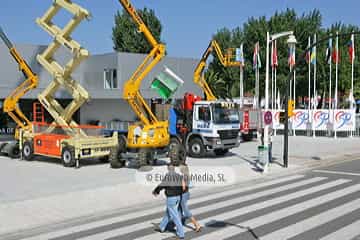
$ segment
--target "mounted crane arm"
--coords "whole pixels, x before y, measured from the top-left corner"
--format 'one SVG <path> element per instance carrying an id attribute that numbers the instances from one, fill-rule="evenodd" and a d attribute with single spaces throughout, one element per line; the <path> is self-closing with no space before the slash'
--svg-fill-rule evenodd
<path id="1" fill-rule="evenodd" d="M 36 74 L 32 70 L 7 37 L 0 26 L 0 37 L 8 48 L 10 53 L 18 64 L 19 68 L 23 74 L 26 80 L 21 84 L 5 99 L 4 104 L 4 110 L 16 123 L 18 128 L 29 130 L 31 131 L 31 126 L 32 126 L 31 122 L 24 114 L 21 110 L 18 105 L 20 98 L 24 96 L 28 91 L 37 87 L 38 83 L 38 78 Z M 16 133 L 14 138 L 18 138 L 17 133 Z"/>
<path id="2" fill-rule="evenodd" d="M 153 124 L 158 122 L 158 120 L 142 96 L 140 92 L 140 87 L 142 81 L 147 75 L 164 56 L 165 54 L 165 46 L 157 41 L 154 37 L 133 6 L 128 0 L 119 0 L 124 8 L 132 18 L 138 27 L 138 31 L 143 33 L 145 37 L 149 43 L 153 48 L 134 73 L 129 80 L 125 83 L 124 90 L 124 98 L 127 99 L 130 105 L 136 114 L 145 126 L 146 125 Z"/>
<path id="3" fill-rule="evenodd" d="M 137 116 L 140 120 L 142 124 L 134 124 L 128 127 L 127 147 L 132 148 L 151 148 L 164 147 L 168 145 L 170 140 L 170 136 L 168 132 L 168 121 L 159 121 L 143 97 L 140 92 L 140 87 L 143 80 L 149 73 L 160 61 L 165 56 L 165 46 L 157 41 L 132 5 L 129 0 L 118 0 L 137 25 L 139 32 L 142 32 L 149 43 L 152 47 L 152 49 L 124 86 L 123 96 L 128 102 Z M 140 138 L 139 139 L 138 132 L 139 127 L 141 130 Z"/>
<path id="4" fill-rule="evenodd" d="M 217 98 L 206 81 L 204 77 L 204 72 L 208 58 L 213 52 L 215 52 L 219 60 L 224 67 L 231 67 L 240 66 L 241 63 L 233 60 L 234 58 L 233 49 L 228 49 L 226 54 L 224 55 L 219 45 L 216 40 L 212 40 L 209 44 L 209 45 L 203 54 L 200 61 L 195 69 L 194 74 L 194 82 L 200 86 L 200 87 L 204 92 L 206 96 L 206 100 L 216 100 Z"/>

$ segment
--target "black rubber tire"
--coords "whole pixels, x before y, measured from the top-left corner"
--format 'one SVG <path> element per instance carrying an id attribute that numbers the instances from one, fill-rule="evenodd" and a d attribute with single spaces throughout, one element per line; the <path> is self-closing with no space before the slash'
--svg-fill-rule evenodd
<path id="1" fill-rule="evenodd" d="M 242 134 L 242 137 L 243 141 L 247 141 L 246 142 L 254 140 L 253 139 L 253 134 L 251 133 L 247 133 L 249 134 Z"/>
<path id="2" fill-rule="evenodd" d="M 125 166 L 126 161 L 122 159 L 122 153 L 120 149 L 118 148 L 112 148 L 110 152 L 109 157 L 110 167 L 116 169 L 121 168 Z"/>
<path id="3" fill-rule="evenodd" d="M 181 144 L 181 143 L 177 137 L 171 137 L 170 139 L 169 148 L 169 152 L 173 146 Z"/>
<path id="4" fill-rule="evenodd" d="M 204 157 L 205 153 L 205 148 L 201 139 L 199 138 L 194 138 L 189 141 L 189 155 L 192 157 L 199 158 Z"/>
<path id="5" fill-rule="evenodd" d="M 138 154 L 136 162 L 136 166 L 139 168 L 140 168 L 147 165 L 148 163 L 148 149 L 142 148 L 140 148 L 138 152 Z"/>
<path id="6" fill-rule="evenodd" d="M 121 153 L 122 153 L 126 152 L 127 144 L 127 140 L 125 136 L 123 135 L 119 135 L 118 138 L 118 148 Z"/>
<path id="7" fill-rule="evenodd" d="M 228 150 L 230 149 L 215 149 L 214 152 L 216 156 L 223 156 L 230 151 Z"/>
<path id="8" fill-rule="evenodd" d="M 33 142 L 31 141 L 26 141 L 23 143 L 22 150 L 22 155 L 24 159 L 28 161 L 32 161 L 34 156 L 34 151 Z"/>
<path id="9" fill-rule="evenodd" d="M 186 163 L 186 151 L 183 145 L 181 144 L 176 144 L 178 145 L 174 145 L 170 150 L 169 155 L 170 161 L 174 166 L 178 166 Z"/>
<path id="10" fill-rule="evenodd" d="M 157 159 L 155 157 L 155 153 L 154 151 L 149 149 L 147 152 L 147 164 L 151 166 L 155 166 L 157 162 Z"/>
<path id="11" fill-rule="evenodd" d="M 65 146 L 67 147 L 63 147 L 61 157 L 62 162 L 64 167 L 75 167 L 76 163 L 75 155 L 75 151 L 73 147 L 71 147 Z"/>
<path id="12" fill-rule="evenodd" d="M 8 154 L 10 158 L 18 158 L 20 157 L 20 153 L 19 144 L 17 143 L 13 145 Z"/>
<path id="13" fill-rule="evenodd" d="M 104 157 L 100 157 L 99 160 L 101 163 L 109 163 L 109 156 L 102 156 Z"/>

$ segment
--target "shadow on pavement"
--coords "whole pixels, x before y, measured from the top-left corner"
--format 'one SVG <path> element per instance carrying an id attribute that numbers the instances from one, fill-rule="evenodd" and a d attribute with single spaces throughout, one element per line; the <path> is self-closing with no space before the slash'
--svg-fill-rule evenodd
<path id="1" fill-rule="evenodd" d="M 256 234 L 251 227 L 243 226 L 239 225 L 229 222 L 213 220 L 212 220 L 205 224 L 206 229 L 207 228 L 224 228 L 230 226 L 236 227 L 240 229 L 247 230 L 254 238 L 255 239 L 259 239 L 259 238 Z"/>

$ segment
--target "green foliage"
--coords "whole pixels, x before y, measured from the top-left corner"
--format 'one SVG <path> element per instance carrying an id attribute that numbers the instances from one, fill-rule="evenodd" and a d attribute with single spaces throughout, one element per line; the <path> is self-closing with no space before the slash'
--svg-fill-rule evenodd
<path id="1" fill-rule="evenodd" d="M 260 45 L 260 54 L 263 65 L 260 71 L 260 93 L 263 97 L 265 86 L 265 65 L 266 43 L 266 32 L 275 33 L 293 30 L 298 42 L 296 48 L 297 74 L 296 75 L 297 87 L 296 94 L 299 96 L 308 96 L 308 66 L 304 59 L 305 55 L 305 50 L 308 44 L 308 38 L 310 35 L 313 43 L 313 35 L 317 33 L 317 40 L 327 38 L 331 32 L 334 36 L 338 30 L 339 34 L 346 33 L 353 31 L 359 31 L 359 27 L 337 23 L 328 28 L 322 28 L 322 17 L 319 10 L 313 10 L 307 14 L 297 15 L 295 11 L 290 8 L 283 12 L 276 12 L 273 16 L 268 19 L 264 17 L 254 18 L 249 18 L 247 22 L 241 27 L 237 27 L 232 30 L 225 28 L 219 29 L 213 38 L 217 40 L 224 52 L 226 48 L 233 47 L 239 47 L 242 42 L 244 45 L 245 66 L 244 77 L 244 92 L 254 92 L 255 84 L 255 75 L 252 66 L 252 61 L 255 42 L 259 41 Z M 340 59 L 339 72 L 338 91 L 347 97 L 351 84 L 351 65 L 349 60 L 347 44 L 351 36 L 339 38 Z M 209 65 L 209 69 L 218 73 L 218 77 L 225 81 L 226 88 L 233 98 L 239 96 L 239 69 L 235 68 L 224 68 L 218 60 L 215 58 Z M 329 82 L 329 66 L 326 62 L 325 58 L 325 54 L 328 43 L 327 39 L 317 46 L 317 83 L 318 95 L 322 95 L 323 90 L 328 94 Z M 289 76 L 289 68 L 287 63 L 288 57 L 288 47 L 286 42 L 287 38 L 279 38 L 277 42 L 279 66 L 277 70 L 277 85 L 281 92 L 285 92 L 285 86 L 286 80 Z M 356 80 L 360 78 L 359 58 L 356 56 L 355 61 L 354 88 L 355 98 L 360 98 L 360 81 Z M 335 86 L 335 68 L 333 63 L 332 82 L 332 90 Z M 360 36 L 355 36 L 355 46 L 360 46 Z M 333 47 L 335 47 L 335 37 L 333 40 Z M 211 89 L 216 89 L 210 83 Z"/>
<path id="2" fill-rule="evenodd" d="M 123 52 L 140 53 L 148 53 L 151 51 L 152 47 L 142 33 L 138 31 L 139 27 L 135 24 L 133 20 L 127 12 L 124 9 L 121 14 L 119 11 L 115 14 L 115 25 L 112 30 L 112 37 L 114 45 L 114 50 Z M 145 8 L 137 11 L 148 28 L 158 42 L 160 42 L 161 37 L 162 27 L 160 20 L 156 16 L 154 10 Z"/>
<path id="3" fill-rule="evenodd" d="M 222 78 L 220 77 L 220 73 L 212 69 L 209 69 L 205 74 L 205 78 L 207 82 L 211 87 L 215 96 L 219 96 L 223 98 L 225 98 L 229 96 L 228 91 L 226 85 L 226 81 Z"/>

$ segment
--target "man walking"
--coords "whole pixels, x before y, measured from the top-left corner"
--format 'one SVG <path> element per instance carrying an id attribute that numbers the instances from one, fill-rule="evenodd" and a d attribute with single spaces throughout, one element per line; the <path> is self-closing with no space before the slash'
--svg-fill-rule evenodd
<path id="1" fill-rule="evenodd" d="M 176 227 L 176 233 L 179 239 L 184 239 L 184 229 L 182 224 L 180 215 L 179 210 L 179 205 L 181 200 L 182 190 L 182 176 L 175 172 L 175 167 L 169 163 L 168 168 L 168 173 L 164 177 L 162 181 L 153 191 L 153 196 L 158 196 L 160 191 L 165 190 L 165 194 L 167 198 L 166 201 L 166 211 L 164 216 L 159 226 L 159 229 L 155 229 L 160 232 L 164 232 L 169 222 L 173 221 Z"/>

